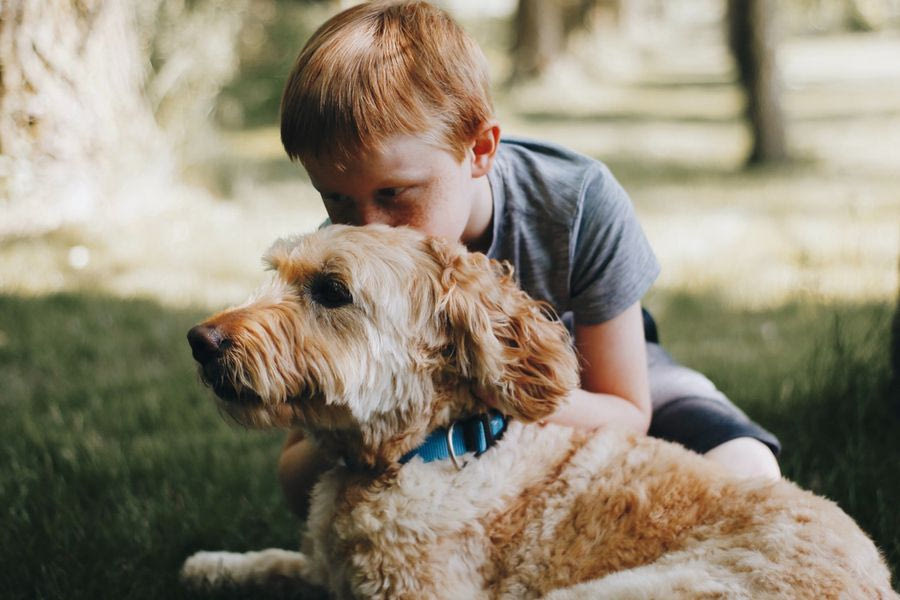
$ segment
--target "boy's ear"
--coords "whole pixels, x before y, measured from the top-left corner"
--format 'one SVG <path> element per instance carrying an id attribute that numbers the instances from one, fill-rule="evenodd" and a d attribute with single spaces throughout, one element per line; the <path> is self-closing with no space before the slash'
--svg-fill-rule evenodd
<path id="1" fill-rule="evenodd" d="M 497 408 L 506 414 L 528 421 L 535 421 L 547 417 L 579 383 L 578 365 L 568 332 L 560 322 L 547 316 L 545 305 L 533 299 L 519 289 L 512 277 L 512 268 L 506 263 L 499 263 L 479 253 L 467 253 L 463 247 L 437 238 L 430 238 L 429 251 L 441 267 L 436 318 L 441 319 L 448 343 L 447 355 L 452 369 L 491 396 Z"/>
<path id="2" fill-rule="evenodd" d="M 490 170 L 499 145 L 500 137 L 500 129 L 499 124 L 495 121 L 489 121 L 484 124 L 476 135 L 471 147 L 471 151 L 473 155 L 472 170 L 472 177 L 475 178 L 486 175 Z"/>

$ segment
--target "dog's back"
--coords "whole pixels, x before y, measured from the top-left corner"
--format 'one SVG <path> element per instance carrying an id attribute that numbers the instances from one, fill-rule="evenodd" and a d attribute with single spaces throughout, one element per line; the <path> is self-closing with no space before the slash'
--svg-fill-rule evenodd
<path id="1" fill-rule="evenodd" d="M 585 581 L 578 589 L 583 597 L 692 598 L 703 597 L 756 598 L 896 598 L 890 586 L 890 573 L 874 544 L 836 504 L 801 489 L 786 480 L 775 482 L 736 480 L 719 473 L 707 460 L 676 445 L 650 438 L 627 439 L 610 432 L 591 439 L 559 472 L 557 488 L 566 497 L 556 499 L 550 510 L 539 508 L 522 516 L 522 521 L 544 521 L 542 531 L 523 526 L 521 539 L 510 539 L 501 563 L 516 564 L 522 561 L 540 568 L 521 570 L 522 580 L 539 595 Z M 580 597 L 572 589 L 553 597 Z"/>
<path id="2" fill-rule="evenodd" d="M 338 469 L 317 490 L 307 546 L 332 576 L 321 584 L 348 593 L 378 596 L 378 590 L 392 589 L 394 598 L 431 592 L 441 597 L 541 597 L 555 590 L 552 597 L 679 598 L 716 597 L 895 598 L 886 566 L 872 542 L 836 505 L 783 481 L 772 483 L 735 480 L 716 472 L 708 461 L 676 445 L 648 438 L 632 439 L 611 432 L 587 436 L 562 428 L 513 425 L 498 446 L 457 473 L 450 464 L 411 464 L 377 483 Z"/>

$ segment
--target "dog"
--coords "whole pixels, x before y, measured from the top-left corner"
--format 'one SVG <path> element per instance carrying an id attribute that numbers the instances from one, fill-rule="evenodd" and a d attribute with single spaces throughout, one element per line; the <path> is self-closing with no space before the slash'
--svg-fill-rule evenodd
<path id="1" fill-rule="evenodd" d="M 276 242 L 264 259 L 274 272 L 271 282 L 245 304 L 218 314 L 192 329 L 188 336 L 203 380 L 213 389 L 224 412 L 243 425 L 300 429 L 337 463 L 315 486 L 300 553 L 274 549 L 248 553 L 199 552 L 185 561 L 181 577 L 191 585 L 314 585 L 336 598 L 899 598 L 891 589 L 889 571 L 874 544 L 838 506 L 787 481 L 738 480 L 718 471 L 711 462 L 673 443 L 604 429 L 592 433 L 541 423 L 579 383 L 578 364 L 568 332 L 546 308 L 516 287 L 511 268 L 458 245 L 405 228 L 330 226 L 311 234 Z"/>

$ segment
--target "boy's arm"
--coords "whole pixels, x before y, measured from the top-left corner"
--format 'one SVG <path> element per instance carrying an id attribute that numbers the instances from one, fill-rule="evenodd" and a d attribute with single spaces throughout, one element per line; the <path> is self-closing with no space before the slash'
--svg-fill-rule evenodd
<path id="1" fill-rule="evenodd" d="M 646 346 L 640 302 L 637 302 L 616 317 L 599 325 L 575 325 L 575 344 L 581 364 L 581 389 L 575 390 L 547 421 L 553 423 L 587 429 L 611 425 L 645 434 L 648 430 L 652 411 L 647 370 Z"/>
<path id="2" fill-rule="evenodd" d="M 292 430 L 289 434 L 282 449 L 278 464 L 278 478 L 289 507 L 298 516 L 305 519 L 308 513 L 311 490 L 322 473 L 333 465 L 330 461 L 310 440 L 304 439 L 303 433 L 299 430 Z"/>

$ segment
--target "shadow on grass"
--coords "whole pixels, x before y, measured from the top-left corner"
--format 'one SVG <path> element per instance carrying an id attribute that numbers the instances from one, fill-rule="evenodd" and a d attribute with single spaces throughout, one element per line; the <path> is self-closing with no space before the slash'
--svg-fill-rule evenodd
<path id="1" fill-rule="evenodd" d="M 240 551 L 272 547 L 295 548 L 300 525 L 285 508 L 273 472 L 282 434 L 246 431 L 226 423 L 197 379 L 184 334 L 204 314 L 169 309 L 152 302 L 79 295 L 59 295 L 36 298 L 0 295 L 0 436 L 0 504 L 5 508 L 0 561 L 12 567 L 0 571 L 0 588 L 8 598 L 244 598 L 247 591 L 193 592 L 183 588 L 176 577 L 183 559 L 199 549 Z M 890 465 L 900 449 L 898 423 L 887 407 L 889 306 L 792 305 L 765 312 L 732 311 L 713 298 L 656 296 L 652 305 L 662 326 L 663 342 L 682 360 L 706 373 L 753 417 L 779 435 L 785 447 L 782 463 L 786 476 L 837 501 L 874 537 L 895 567 L 900 559 L 900 523 L 892 501 L 900 495 L 900 483 Z M 258 592 L 253 597 L 280 598 L 299 595 Z"/>
<path id="2" fill-rule="evenodd" d="M 794 303 L 770 310 L 734 310 L 713 299 L 684 295 L 655 298 L 664 343 L 679 360 L 704 372 L 754 419 L 779 436 L 784 448 L 779 460 L 785 476 L 803 487 L 836 501 L 877 543 L 893 568 L 895 588 L 900 562 L 900 516 L 895 508 L 900 489 L 895 460 L 900 452 L 900 418 L 890 392 L 890 355 L 892 306 L 877 303 L 865 304 Z"/>
<path id="3" fill-rule="evenodd" d="M 247 432 L 225 422 L 195 374 L 184 333 L 202 314 L 167 309 L 151 302 L 85 296 L 61 295 L 38 298 L 0 296 L 0 436 L 0 504 L 5 508 L 0 562 L 13 568 L 0 569 L 0 585 L 4 598 L 121 598 L 240 597 L 240 593 L 194 594 L 182 588 L 176 576 L 185 557 L 200 549 L 250 550 L 265 546 L 296 547 L 300 525 L 285 509 L 275 479 L 276 458 L 283 436 L 277 433 Z"/>

